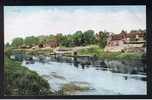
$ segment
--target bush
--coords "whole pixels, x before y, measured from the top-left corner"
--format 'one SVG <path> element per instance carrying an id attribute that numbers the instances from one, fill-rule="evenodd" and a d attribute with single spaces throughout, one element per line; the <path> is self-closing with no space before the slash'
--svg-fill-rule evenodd
<path id="1" fill-rule="evenodd" d="M 50 95 L 54 94 L 50 91 L 50 88 L 48 82 L 40 77 L 37 73 L 29 70 L 28 68 L 21 66 L 21 63 L 14 61 L 11 60 L 6 57 L 5 58 L 5 81 L 4 81 L 6 86 L 5 87 L 5 95 L 14 96 L 27 95 L 25 96 L 42 95 Z"/>
<path id="2" fill-rule="evenodd" d="M 4 54 L 9 57 L 10 56 L 11 56 L 13 49 L 9 47 L 10 48 L 5 48 L 4 50 Z"/>
<path id="3" fill-rule="evenodd" d="M 93 45 L 88 48 L 86 49 L 81 49 L 79 52 L 80 55 L 89 55 L 93 56 L 96 55 L 97 57 L 100 56 L 100 55 L 103 51 L 104 50 L 98 47 L 100 46 Z"/>

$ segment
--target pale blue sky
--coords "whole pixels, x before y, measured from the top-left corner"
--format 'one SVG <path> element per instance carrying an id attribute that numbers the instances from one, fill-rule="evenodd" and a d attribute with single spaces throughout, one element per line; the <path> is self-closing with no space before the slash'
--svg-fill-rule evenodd
<path id="1" fill-rule="evenodd" d="M 44 11 L 57 9 L 62 10 L 63 10 L 71 12 L 79 9 L 80 10 L 84 10 L 94 12 L 113 12 L 122 11 L 126 10 L 132 12 L 145 12 L 146 8 L 145 6 L 6 6 L 4 7 L 5 13 L 9 15 L 9 14 L 22 13 L 28 13 L 32 12 L 31 13 L 42 10 Z"/>
<path id="2" fill-rule="evenodd" d="M 85 30 L 92 29 L 96 31 L 94 32 L 102 31 L 100 30 L 105 30 L 119 34 L 118 33 L 123 29 L 129 31 L 132 29 L 140 29 L 138 28 L 145 29 L 146 27 L 146 7 L 144 6 L 5 6 L 4 9 L 4 26 L 5 38 L 5 42 L 11 42 L 13 38 L 18 37 L 24 37 L 32 35 L 36 36 L 41 35 L 45 35 L 54 34 L 62 32 L 64 34 L 68 34 L 73 33 L 78 30 L 87 31 Z"/>

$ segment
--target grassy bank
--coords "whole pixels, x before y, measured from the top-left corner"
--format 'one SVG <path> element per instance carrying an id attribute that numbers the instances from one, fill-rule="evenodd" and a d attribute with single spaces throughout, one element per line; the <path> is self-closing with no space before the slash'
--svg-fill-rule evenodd
<path id="1" fill-rule="evenodd" d="M 137 60 L 142 59 L 143 53 L 131 52 L 130 53 L 124 52 L 126 53 L 118 52 L 104 52 L 104 49 L 101 48 L 97 45 L 87 45 L 89 46 L 79 47 L 65 47 L 61 46 L 60 48 L 65 49 L 70 49 L 77 50 L 78 54 L 78 55 L 85 56 L 95 56 L 101 59 L 119 60 Z M 53 49 L 49 48 L 39 48 L 37 49 L 15 49 L 16 52 L 21 52 L 31 55 L 40 55 L 38 54 L 46 55 L 50 55 L 48 54 L 53 53 Z"/>
<path id="2" fill-rule="evenodd" d="M 15 49 L 16 52 L 21 52 L 32 55 L 37 55 L 42 54 L 43 55 L 47 55 L 53 52 L 53 49 L 49 48 L 39 48 L 35 49 Z"/>
<path id="3" fill-rule="evenodd" d="M 82 92 L 90 90 L 91 89 L 87 86 L 75 85 L 77 84 L 71 83 L 66 83 L 62 86 L 61 90 L 58 91 L 58 94 L 61 95 L 70 95 L 75 93 L 76 92 Z"/>
<path id="4" fill-rule="evenodd" d="M 95 56 L 99 58 L 105 59 L 116 60 L 137 60 L 142 58 L 143 54 L 144 53 L 135 53 L 137 52 L 129 53 L 115 52 L 104 52 L 104 49 L 103 49 L 96 45 L 92 45 L 92 46 L 89 47 L 91 48 L 82 49 L 78 51 L 78 54 L 81 55 L 88 55 Z"/>
<path id="5" fill-rule="evenodd" d="M 21 63 L 14 61 L 10 60 L 9 58 L 5 56 L 5 81 L 4 81 L 6 86 L 5 87 L 5 95 L 14 96 L 21 96 L 26 95 L 26 96 L 43 95 L 50 95 L 54 94 L 50 91 L 50 88 L 48 82 L 40 77 L 36 72 L 31 71 L 27 68 L 23 66 L 21 66 Z"/>

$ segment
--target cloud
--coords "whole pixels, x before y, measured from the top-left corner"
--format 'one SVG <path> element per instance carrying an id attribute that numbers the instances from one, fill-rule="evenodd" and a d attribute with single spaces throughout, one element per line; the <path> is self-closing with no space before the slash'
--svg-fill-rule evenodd
<path id="1" fill-rule="evenodd" d="M 142 12 L 131 12 L 126 10 L 122 11 L 112 12 L 94 12 L 92 11 L 90 12 L 86 10 L 77 10 L 71 11 L 73 12 L 62 10 L 56 9 L 52 9 L 50 10 L 45 10 L 47 11 L 42 10 L 31 13 L 27 13 L 16 12 L 16 14 L 12 14 L 10 15 L 4 14 L 4 27 L 5 39 L 5 43 L 10 42 L 13 38 L 18 37 L 24 37 L 34 35 L 36 36 L 44 34 L 45 35 L 60 33 L 68 34 L 73 33 L 78 30 L 87 31 L 85 30 L 92 29 L 96 32 L 103 30 L 106 30 L 111 32 L 118 33 L 123 29 L 128 30 L 128 31 L 132 29 L 140 29 L 138 28 L 145 29 L 146 27 L 146 14 Z"/>

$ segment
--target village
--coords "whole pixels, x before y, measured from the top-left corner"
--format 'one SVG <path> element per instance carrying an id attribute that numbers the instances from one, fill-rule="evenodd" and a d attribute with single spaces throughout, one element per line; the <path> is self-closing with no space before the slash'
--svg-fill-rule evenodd
<path id="1" fill-rule="evenodd" d="M 126 31 L 122 31 L 120 34 L 110 35 L 107 42 L 107 46 L 105 47 L 105 51 L 112 52 L 132 52 L 130 51 L 135 52 L 145 52 L 145 31 L 132 31 L 129 33 L 124 32 Z"/>
<path id="2" fill-rule="evenodd" d="M 139 52 L 144 53 L 146 52 L 145 43 L 145 33 L 147 33 L 143 30 L 134 30 L 136 31 L 131 31 L 128 33 L 125 31 L 120 32 L 122 33 L 116 34 L 112 33 L 108 33 L 108 35 L 106 39 L 106 43 L 104 48 L 100 48 L 103 50 L 98 50 L 102 52 L 103 51 L 109 53 L 137 53 Z M 21 46 L 18 48 L 16 48 L 16 50 L 23 51 L 30 51 L 34 52 L 37 51 L 41 51 L 41 53 L 46 53 L 46 51 L 48 55 L 51 54 L 58 54 L 63 55 L 68 54 L 73 55 L 76 51 L 76 53 L 85 55 L 85 54 L 86 53 L 81 53 L 81 51 L 88 50 L 90 48 L 101 49 L 99 48 L 101 47 L 97 48 L 97 43 L 87 45 L 83 46 L 83 45 L 78 46 L 74 46 L 70 47 L 62 46 L 62 44 L 56 38 L 45 43 L 41 43 L 36 45 L 28 46 Z M 98 35 L 103 33 L 96 33 L 95 37 L 98 42 L 100 42 L 100 38 L 103 39 Z M 87 55 L 89 55 L 89 53 L 86 54 Z M 99 54 L 93 53 L 97 55 Z M 80 50 L 80 53 L 79 52 Z M 90 53 L 91 55 L 91 52 Z"/>

